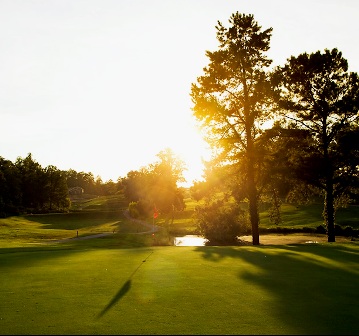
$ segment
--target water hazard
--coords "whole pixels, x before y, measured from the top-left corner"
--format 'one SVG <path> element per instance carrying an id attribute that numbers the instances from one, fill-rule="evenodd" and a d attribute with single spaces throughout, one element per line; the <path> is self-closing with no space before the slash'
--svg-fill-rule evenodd
<path id="1" fill-rule="evenodd" d="M 205 246 L 205 244 L 207 240 L 201 236 L 197 235 L 186 235 L 182 237 L 175 237 L 174 240 L 174 245 L 177 246 Z"/>

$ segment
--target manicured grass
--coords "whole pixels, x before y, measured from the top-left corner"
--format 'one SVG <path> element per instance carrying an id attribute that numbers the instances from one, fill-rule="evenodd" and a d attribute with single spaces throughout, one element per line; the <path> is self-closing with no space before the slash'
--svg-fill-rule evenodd
<path id="1" fill-rule="evenodd" d="M 357 288 L 359 271 L 359 243 L 271 246 L 211 247 L 163 247 L 113 248 L 95 247 L 93 240 L 74 243 L 40 247 L 0 249 L 0 334 L 196 334 L 342 334 L 358 334 L 359 292 Z M 114 241 L 112 237 L 96 239 L 104 242 Z"/>
<path id="2" fill-rule="evenodd" d="M 187 247 L 165 246 L 171 244 L 165 230 L 161 230 L 155 234 L 138 234 L 149 229 L 126 219 L 121 211 L 111 208 L 111 211 L 85 211 L 76 213 L 11 217 L 0 220 L 0 335 L 30 334 L 210 334 L 324 334 L 334 335 L 359 334 L 359 297 L 358 285 L 359 265 L 359 242 L 286 245 L 219 247 Z M 290 225 L 316 225 L 317 211 L 315 207 L 298 208 L 287 205 L 284 209 Z M 177 231 L 186 231 L 194 222 L 190 216 L 195 208 L 192 201 L 191 206 L 173 221 Z M 79 230 L 79 237 L 109 231 L 109 236 L 94 239 L 66 241 L 62 243 L 51 242 L 57 239 L 74 238 Z M 349 222 L 359 214 L 344 212 L 343 218 Z"/>
<path id="3" fill-rule="evenodd" d="M 15 246 L 26 246 L 30 244 L 42 243 L 55 240 L 86 236 L 101 233 L 134 233 L 149 230 L 140 224 L 127 220 L 122 212 L 104 212 L 106 211 L 94 212 L 82 212 L 59 214 L 38 215 L 16 216 L 5 218 L 0 218 L 0 247 Z"/>
<path id="4" fill-rule="evenodd" d="M 322 216 L 323 208 L 323 204 L 298 205 L 298 206 L 285 203 L 281 205 L 281 217 L 282 221 L 277 227 L 292 228 L 299 228 L 306 227 L 314 229 L 321 225 L 324 225 L 324 221 Z M 340 225 L 344 228 L 350 226 L 355 229 L 359 229 L 359 206 L 355 205 L 350 205 L 346 207 L 338 209 L 336 215 L 336 224 Z M 263 209 L 260 213 L 260 222 L 262 227 L 275 227 L 276 225 L 270 222 L 267 209 Z"/>
<path id="5" fill-rule="evenodd" d="M 82 197 L 73 199 L 71 203 L 71 210 L 96 210 L 117 211 L 127 207 L 127 205 L 123 195 L 121 193 L 120 195 L 106 196 L 84 195 Z"/>
<path id="6" fill-rule="evenodd" d="M 276 225 L 270 221 L 268 210 L 268 206 L 262 205 L 259 212 L 260 220 L 260 228 L 289 228 L 300 229 L 304 227 L 314 229 L 321 225 L 325 227 L 322 215 L 323 208 L 323 204 L 295 205 L 285 203 L 281 205 L 281 223 Z M 170 230 L 178 235 L 193 234 L 199 234 L 197 230 L 196 223 L 194 216 L 196 202 L 190 199 L 186 199 L 186 209 L 182 212 L 176 213 L 174 222 Z M 345 208 L 340 208 L 336 214 L 336 223 L 344 228 L 349 225 L 354 229 L 359 229 L 359 206 L 354 205 L 350 205 Z M 161 225 L 163 221 L 160 217 L 157 224 Z M 245 203 L 242 208 L 248 208 Z"/>
<path id="7" fill-rule="evenodd" d="M 279 225 L 279 227 L 287 227 L 296 228 L 307 227 L 311 227 L 315 228 L 320 225 L 323 225 L 323 219 L 321 215 L 322 211 L 322 204 L 300 205 L 298 206 L 290 204 L 281 204 L 281 217 L 282 221 Z M 266 227 L 274 227 L 276 224 L 271 223 L 267 211 L 262 211 L 260 214 L 261 220 L 261 224 Z"/>

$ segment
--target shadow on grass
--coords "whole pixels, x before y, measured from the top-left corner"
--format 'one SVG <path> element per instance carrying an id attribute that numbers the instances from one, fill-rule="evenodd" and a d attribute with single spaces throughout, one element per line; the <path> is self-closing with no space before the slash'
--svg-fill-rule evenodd
<path id="1" fill-rule="evenodd" d="M 131 279 L 142 265 L 150 256 L 153 252 L 153 250 L 140 264 L 134 271 L 129 278 L 120 289 L 118 292 L 98 315 L 97 318 L 101 318 L 103 316 L 119 301 L 123 298 L 130 289 L 131 287 Z"/>
<path id="2" fill-rule="evenodd" d="M 120 289 L 118 293 L 117 293 L 103 310 L 98 314 L 97 318 L 101 318 L 106 313 L 130 290 L 131 286 L 131 279 L 128 279 L 125 283 Z"/>
<path id="3" fill-rule="evenodd" d="M 359 270 L 359 244 L 338 244 L 325 244 L 308 244 L 278 245 L 250 247 L 199 247 L 195 250 L 200 252 L 204 259 L 216 263 L 220 274 L 221 261 L 226 258 L 238 259 L 237 276 L 251 287 L 258 293 L 266 293 L 264 297 L 271 298 L 271 307 L 265 307 L 266 303 L 264 298 L 262 309 L 300 334 L 355 335 L 359 335 L 359 327 L 357 320 L 359 313 L 359 293 L 357 289 Z M 233 294 L 240 293 L 240 289 L 233 288 Z"/>

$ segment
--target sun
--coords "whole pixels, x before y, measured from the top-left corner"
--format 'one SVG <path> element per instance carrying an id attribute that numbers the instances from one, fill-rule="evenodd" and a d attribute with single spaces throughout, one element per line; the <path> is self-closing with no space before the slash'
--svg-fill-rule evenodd
<path id="1" fill-rule="evenodd" d="M 199 132 L 194 128 L 190 131 L 188 130 L 185 137 L 184 137 L 179 141 L 171 144 L 170 148 L 171 148 L 175 155 L 177 155 L 180 159 L 184 161 L 186 169 L 183 173 L 186 182 L 182 183 L 181 182 L 181 186 L 188 187 L 192 185 L 194 181 L 200 181 L 204 179 L 204 161 L 208 161 L 211 156 L 211 151 L 209 146 L 204 140 Z"/>

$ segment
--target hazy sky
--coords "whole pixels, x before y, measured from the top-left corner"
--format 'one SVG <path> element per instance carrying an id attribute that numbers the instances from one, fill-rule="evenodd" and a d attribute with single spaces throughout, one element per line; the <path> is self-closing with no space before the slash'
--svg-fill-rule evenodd
<path id="1" fill-rule="evenodd" d="M 216 29 L 217 19 L 226 25 L 231 14 L 237 12 L 251 14 L 263 29 L 273 28 L 269 57 L 273 59 L 275 65 L 283 65 L 287 58 L 306 52 L 311 53 L 320 50 L 338 48 L 349 63 L 350 71 L 359 72 L 359 49 L 358 38 L 359 0 L 246 0 L 9 0 L 0 0 L 0 156 L 14 162 L 17 157 L 25 158 L 29 152 L 42 167 L 53 165 L 62 170 L 74 169 L 79 172 L 91 172 L 102 177 L 103 181 L 125 177 L 130 170 L 135 170 L 154 162 L 159 151 L 169 147 L 186 162 L 189 171 L 185 174 L 188 182 L 201 178 L 201 156 L 208 157 L 205 150 L 206 145 L 196 130 L 196 123 L 191 110 L 190 87 L 208 63 L 205 50 L 217 50 Z"/>

